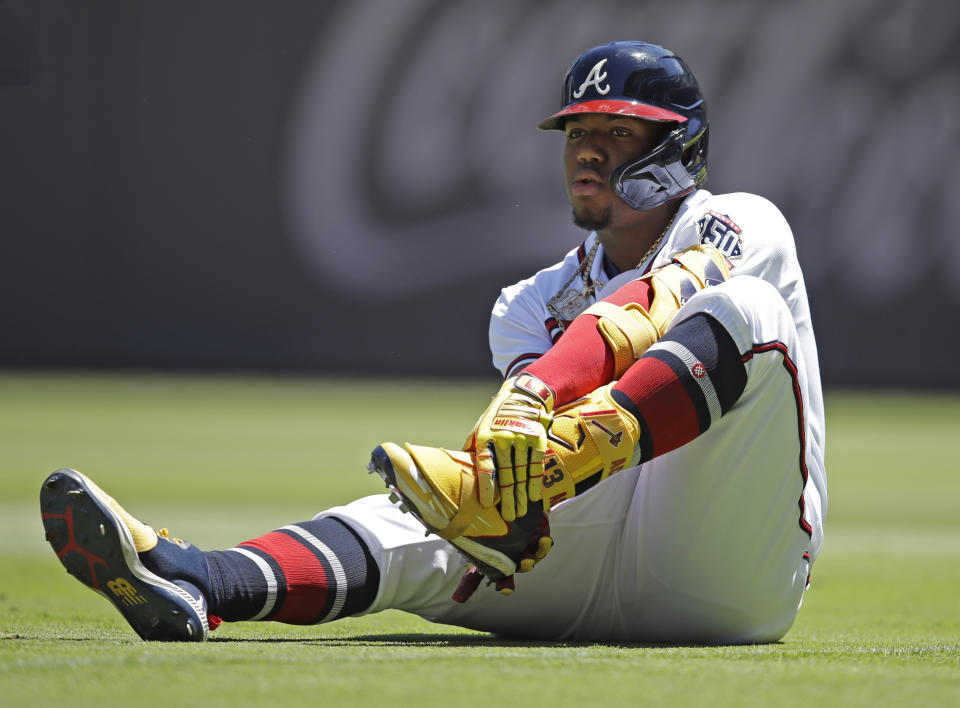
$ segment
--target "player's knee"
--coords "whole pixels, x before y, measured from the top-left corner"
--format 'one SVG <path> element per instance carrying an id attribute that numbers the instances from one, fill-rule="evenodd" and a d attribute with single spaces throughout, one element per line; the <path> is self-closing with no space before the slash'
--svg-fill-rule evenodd
<path id="1" fill-rule="evenodd" d="M 718 321 L 731 336 L 741 353 L 749 352 L 754 344 L 764 340 L 792 341 L 795 337 L 796 327 L 788 306 L 778 290 L 768 282 L 757 277 L 743 275 L 695 293 L 679 311 L 672 326 L 698 313 L 705 313 Z"/>

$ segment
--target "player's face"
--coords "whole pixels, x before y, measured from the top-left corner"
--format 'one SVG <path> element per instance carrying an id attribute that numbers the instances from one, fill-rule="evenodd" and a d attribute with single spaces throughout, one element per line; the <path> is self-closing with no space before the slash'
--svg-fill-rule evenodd
<path id="1" fill-rule="evenodd" d="M 647 153 L 657 145 L 663 133 L 663 124 L 635 118 L 600 114 L 584 114 L 565 120 L 566 141 L 564 159 L 565 174 L 568 194 L 573 210 L 574 222 L 580 227 L 598 231 L 609 228 L 629 227 L 633 221 L 642 222 L 642 215 L 629 207 L 616 196 L 609 185 L 609 177 L 616 168 Z"/>

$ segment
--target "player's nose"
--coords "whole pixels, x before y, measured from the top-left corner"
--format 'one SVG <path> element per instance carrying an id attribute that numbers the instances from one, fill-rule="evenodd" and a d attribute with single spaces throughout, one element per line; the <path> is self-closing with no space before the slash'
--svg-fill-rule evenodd
<path id="1" fill-rule="evenodd" d="M 597 153 L 583 153 L 578 156 L 578 162 L 585 165 L 587 164 L 598 163 L 602 161 L 601 156 Z"/>
<path id="2" fill-rule="evenodd" d="M 606 158 L 606 154 L 599 140 L 594 137 L 587 135 L 582 138 L 577 147 L 577 161 L 581 164 L 586 164 L 603 162 Z"/>

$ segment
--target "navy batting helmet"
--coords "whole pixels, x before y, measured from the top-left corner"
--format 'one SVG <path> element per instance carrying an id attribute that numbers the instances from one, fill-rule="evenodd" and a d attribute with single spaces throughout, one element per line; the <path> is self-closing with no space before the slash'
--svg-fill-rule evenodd
<path id="1" fill-rule="evenodd" d="M 688 193 L 705 180 L 707 167 L 708 123 L 706 105 L 694 76 L 682 59 L 663 47 L 641 42 L 630 41 L 606 44 L 589 50 L 576 60 L 564 78 L 561 110 L 538 124 L 540 130 L 563 129 L 566 117 L 584 113 L 597 113 L 630 116 L 672 125 L 665 138 L 649 153 L 616 169 L 610 177 L 611 187 L 620 198 L 635 210 L 647 210 Z"/>

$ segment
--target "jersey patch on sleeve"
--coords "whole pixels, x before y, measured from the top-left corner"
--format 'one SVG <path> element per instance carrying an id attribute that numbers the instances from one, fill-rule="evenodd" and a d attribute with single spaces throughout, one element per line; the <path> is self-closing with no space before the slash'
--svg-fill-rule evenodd
<path id="1" fill-rule="evenodd" d="M 697 225 L 702 243 L 712 245 L 729 258 L 739 258 L 742 254 L 741 228 L 727 215 L 710 210 L 697 221 Z"/>

